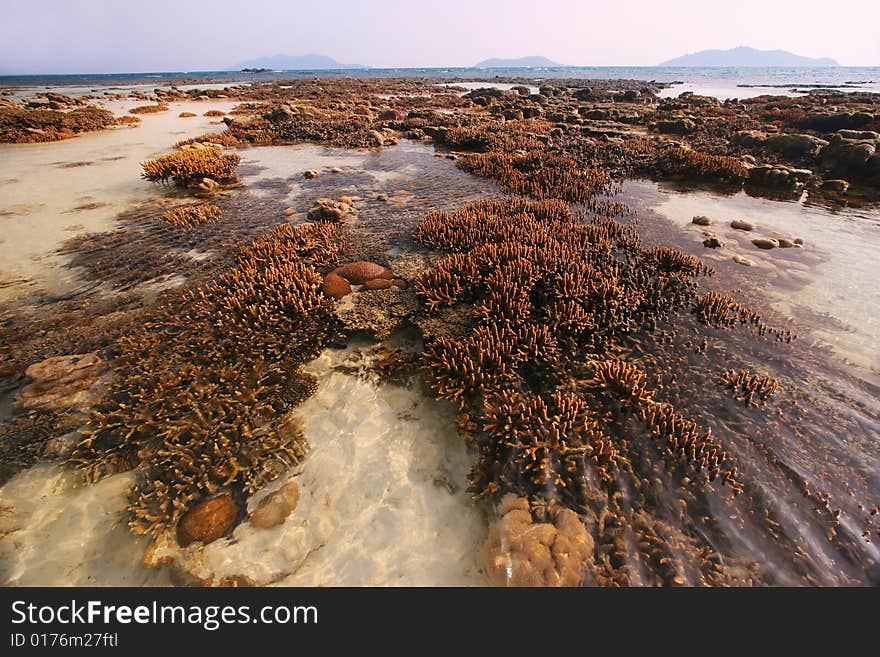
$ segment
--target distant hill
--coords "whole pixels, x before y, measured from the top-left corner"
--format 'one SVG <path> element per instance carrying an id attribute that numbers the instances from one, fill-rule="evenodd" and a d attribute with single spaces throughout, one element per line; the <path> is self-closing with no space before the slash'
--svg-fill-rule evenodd
<path id="1" fill-rule="evenodd" d="M 759 50 L 748 47 L 738 47 L 727 50 L 706 50 L 686 55 L 664 62 L 659 66 L 718 67 L 815 67 L 840 66 L 835 60 L 828 58 L 813 58 L 801 56 L 782 50 Z"/>
<path id="2" fill-rule="evenodd" d="M 541 56 L 531 56 L 527 57 L 517 58 L 512 59 L 494 58 L 487 59 L 476 64 L 474 68 L 530 68 L 557 67 L 562 65 L 558 63 Z"/>
<path id="3" fill-rule="evenodd" d="M 319 54 L 309 54 L 293 56 L 281 54 L 272 56 L 262 57 L 246 61 L 234 66 L 229 70 L 254 69 L 291 70 L 316 70 L 339 69 L 366 68 L 360 65 L 344 64 L 328 56 Z"/>

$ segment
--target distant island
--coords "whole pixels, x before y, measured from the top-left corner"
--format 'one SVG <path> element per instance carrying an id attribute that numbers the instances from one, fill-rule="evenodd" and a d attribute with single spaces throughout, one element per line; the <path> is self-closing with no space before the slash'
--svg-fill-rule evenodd
<path id="1" fill-rule="evenodd" d="M 708 67 L 831 67 L 840 65 L 834 60 L 829 58 L 813 58 L 801 56 L 782 50 L 760 50 L 748 47 L 738 47 L 727 50 L 706 50 L 689 54 L 663 62 L 659 66 Z"/>
<path id="2" fill-rule="evenodd" d="M 562 65 L 545 57 L 539 56 L 531 56 L 511 59 L 497 58 L 492 58 L 484 60 L 476 64 L 474 68 L 530 68 L 557 67 Z"/>
<path id="3" fill-rule="evenodd" d="M 264 70 L 318 70 L 341 69 L 360 69 L 366 67 L 359 65 L 341 63 L 331 57 L 320 54 L 291 55 L 277 54 L 277 55 L 258 58 L 246 61 L 234 66 L 229 70 Z"/>

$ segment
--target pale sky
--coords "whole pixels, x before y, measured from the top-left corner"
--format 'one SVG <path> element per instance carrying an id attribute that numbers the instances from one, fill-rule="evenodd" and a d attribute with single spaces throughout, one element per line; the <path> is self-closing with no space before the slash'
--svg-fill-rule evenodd
<path id="1" fill-rule="evenodd" d="M 832 57 L 845 66 L 880 66 L 880 0 L 847 0 L 830 4 L 825 0 L 735 0 L 721 4 L 705 0 L 467 0 L 154 0 L 143 2 L 120 0 L 0 0 L 0 74 L 224 70 L 248 59 L 277 54 L 324 53 L 341 62 L 377 67 L 470 66 L 486 58 L 542 55 L 566 65 L 627 66 L 653 65 L 686 53 L 713 48 L 725 49 L 743 45 L 761 49 L 782 49 L 809 57 Z"/>

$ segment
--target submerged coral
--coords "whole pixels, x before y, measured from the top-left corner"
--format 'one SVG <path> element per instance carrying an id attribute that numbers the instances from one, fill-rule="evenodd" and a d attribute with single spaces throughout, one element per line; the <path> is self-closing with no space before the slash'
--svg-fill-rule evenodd
<path id="1" fill-rule="evenodd" d="M 198 204 L 178 208 L 164 212 L 160 217 L 163 222 L 188 230 L 200 225 L 212 223 L 219 221 L 221 217 L 220 209 L 217 206 L 209 204 Z"/>
<path id="2" fill-rule="evenodd" d="M 293 228 L 285 224 L 243 249 L 236 267 L 212 282 L 183 291 L 150 313 L 141 330 L 123 337 L 117 346 L 118 355 L 110 365 L 116 375 L 90 421 L 90 427 L 69 460 L 90 482 L 116 471 L 139 467 L 144 477 L 131 493 L 132 528 L 136 533 L 157 532 L 174 525 L 179 517 L 196 502 L 226 490 L 252 492 L 302 459 L 308 446 L 297 424 L 279 412 L 299 403 L 314 387 L 302 384 L 301 367 L 318 354 L 333 334 L 332 304 L 320 293 L 321 275 L 302 260 L 332 261 L 334 249 L 321 250 L 320 241 L 329 237 L 324 230 L 309 226 Z"/>

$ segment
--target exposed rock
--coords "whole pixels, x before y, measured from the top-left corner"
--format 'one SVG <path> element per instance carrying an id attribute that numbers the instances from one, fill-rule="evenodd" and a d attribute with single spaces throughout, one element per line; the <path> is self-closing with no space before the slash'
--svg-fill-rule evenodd
<path id="1" fill-rule="evenodd" d="M 752 266 L 756 263 L 752 260 L 739 255 L 734 255 L 733 258 L 734 262 L 746 266 Z"/>
<path id="2" fill-rule="evenodd" d="M 736 145 L 750 147 L 761 146 L 767 137 L 765 133 L 755 130 L 746 130 L 735 133 L 731 138 L 731 144 Z"/>
<path id="3" fill-rule="evenodd" d="M 389 279 L 393 278 L 392 272 L 383 266 L 378 264 L 366 261 L 356 261 L 358 262 L 349 263 L 336 269 L 333 273 L 346 279 L 353 284 L 363 284 L 372 279 Z"/>
<path id="4" fill-rule="evenodd" d="M 589 565 L 594 546 L 592 538 L 577 515 L 567 508 L 558 511 L 552 524 L 548 522 L 535 522 L 529 509 L 528 500 L 508 494 L 501 501 L 498 508 L 499 520 L 491 527 L 483 549 L 483 558 L 487 573 L 492 583 L 497 586 L 579 586 L 582 582 Z"/>
<path id="5" fill-rule="evenodd" d="M 765 238 L 757 238 L 752 240 L 752 243 L 759 248 L 767 250 L 776 248 L 779 246 L 779 242 L 775 239 Z"/>
<path id="6" fill-rule="evenodd" d="M 813 173 L 811 170 L 794 168 L 778 164 L 772 165 L 761 165 L 752 167 L 749 172 L 749 182 L 754 184 L 772 187 L 785 188 L 794 188 L 806 182 L 812 177 Z"/>
<path id="7" fill-rule="evenodd" d="M 364 331 L 372 334 L 378 340 L 386 340 L 393 332 L 410 324 L 419 309 L 419 301 L 414 293 L 402 293 L 395 289 L 377 290 L 364 289 L 360 293 L 351 295 L 338 304 L 336 313 L 349 332 Z"/>
<path id="8" fill-rule="evenodd" d="M 822 181 L 821 188 L 826 190 L 838 192 L 846 192 L 849 188 L 850 184 L 848 181 L 841 179 L 830 179 Z"/>
<path id="9" fill-rule="evenodd" d="M 730 224 L 732 228 L 739 230 L 747 231 L 751 231 L 755 228 L 754 224 L 744 220 L 733 220 Z"/>
<path id="10" fill-rule="evenodd" d="M 657 121 L 650 126 L 655 130 L 662 133 L 683 135 L 692 133 L 696 131 L 697 127 L 696 123 L 692 120 L 684 117 L 680 117 L 667 120 Z"/>
<path id="11" fill-rule="evenodd" d="M 709 237 L 703 241 L 703 246 L 709 248 L 719 248 L 724 246 L 724 242 L 723 242 L 716 237 Z"/>
<path id="12" fill-rule="evenodd" d="M 343 222 L 350 216 L 354 215 L 355 211 L 352 205 L 341 200 L 337 201 L 329 198 L 322 197 L 317 199 L 312 207 L 308 210 L 308 218 L 310 221 Z"/>
<path id="13" fill-rule="evenodd" d="M 299 493 L 298 484 L 294 481 L 290 481 L 279 489 L 265 497 L 256 510 L 250 514 L 249 520 L 252 525 L 259 528 L 269 528 L 282 524 L 295 509 L 298 503 Z"/>
<path id="14" fill-rule="evenodd" d="M 877 152 L 878 142 L 867 140 L 862 141 L 844 138 L 839 134 L 835 134 L 828 145 L 819 153 L 819 160 L 824 170 L 837 177 L 849 180 L 863 181 L 875 185 L 880 185 L 880 156 Z"/>
<path id="15" fill-rule="evenodd" d="M 296 210 L 292 208 L 286 208 L 283 213 L 284 217 L 289 217 L 297 214 Z"/>
<path id="16" fill-rule="evenodd" d="M 790 158 L 794 158 L 811 157 L 817 154 L 822 147 L 826 146 L 828 142 L 815 136 L 804 134 L 783 134 L 781 135 L 774 135 L 766 138 L 764 142 L 764 146 L 769 149 Z"/>
<path id="17" fill-rule="evenodd" d="M 305 178 L 310 180 L 316 178 L 320 176 L 320 172 L 316 170 L 312 169 L 311 169 L 304 171 L 303 175 Z"/>
<path id="18" fill-rule="evenodd" d="M 801 238 L 796 238 L 793 240 L 793 244 L 800 246 L 803 246 L 804 244 L 804 240 Z"/>
<path id="19" fill-rule="evenodd" d="M 873 131 L 866 130 L 860 131 L 855 130 L 841 129 L 836 133 L 845 139 L 860 140 L 866 140 L 880 142 L 880 133 Z"/>
<path id="20" fill-rule="evenodd" d="M 334 272 L 329 272 L 324 277 L 322 288 L 322 292 L 326 295 L 338 300 L 353 292 L 349 282 Z"/>
<path id="21" fill-rule="evenodd" d="M 206 192 L 214 192 L 220 188 L 220 184 L 216 181 L 210 178 L 204 177 L 197 187 Z"/>
<path id="22" fill-rule="evenodd" d="M 792 248 L 796 246 L 793 241 L 783 238 L 776 239 L 779 248 Z"/>
<path id="23" fill-rule="evenodd" d="M 60 410 L 81 407 L 92 398 L 88 390 L 106 369 L 106 364 L 93 352 L 85 354 L 58 356 L 30 365 L 25 371 L 25 376 L 31 381 L 21 389 L 13 401 L 13 409 L 17 411 L 26 410 Z"/>
<path id="24" fill-rule="evenodd" d="M 711 225 L 712 221 L 710 217 L 701 215 L 697 215 L 692 218 L 692 223 L 701 226 L 707 226 Z"/>
<path id="25" fill-rule="evenodd" d="M 195 542 L 209 543 L 225 535 L 232 527 L 238 515 L 239 510 L 229 493 L 224 493 L 213 498 L 200 502 L 187 511 L 181 518 L 177 527 L 177 542 L 183 548 Z"/>

